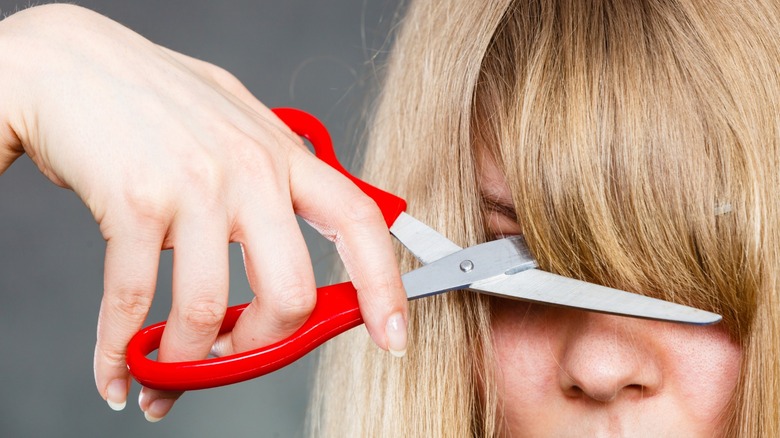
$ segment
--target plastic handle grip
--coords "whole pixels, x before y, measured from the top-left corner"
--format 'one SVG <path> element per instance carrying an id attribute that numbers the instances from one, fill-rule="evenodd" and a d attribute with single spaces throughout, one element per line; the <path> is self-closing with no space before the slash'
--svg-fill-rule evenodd
<path id="1" fill-rule="evenodd" d="M 137 381 L 148 388 L 176 391 L 203 389 L 231 384 L 255 378 L 277 370 L 290 364 L 331 338 L 362 323 L 355 290 L 349 282 L 317 288 L 317 305 L 305 324 L 288 338 L 276 343 L 253 351 L 208 360 L 172 363 L 157 362 L 145 356 L 159 347 L 165 325 L 163 322 L 147 327 L 136 334 L 129 344 L 127 358 L 128 368 Z M 228 308 L 219 333 L 229 332 L 248 303 Z"/>
<path id="2" fill-rule="evenodd" d="M 352 284 L 348 282 L 317 288 L 317 303 L 312 313 L 304 324 L 289 337 L 276 343 L 251 351 L 218 358 L 184 362 L 160 362 L 147 358 L 148 354 L 159 348 L 165 322 L 157 323 L 138 332 L 130 341 L 126 358 L 129 371 L 138 382 L 149 388 L 176 391 L 203 389 L 231 384 L 251 379 L 270 373 L 290 364 L 333 337 L 362 323 L 356 292 Z M 318 157 L 349 178 L 378 204 L 389 228 L 406 206 L 403 199 L 374 187 L 348 173 L 337 160 L 330 137 L 325 127 L 314 117 L 298 109 L 280 108 L 273 112 L 295 132 L 311 142 Z M 230 332 L 247 304 L 228 308 L 219 333 Z"/>
<path id="3" fill-rule="evenodd" d="M 367 195 L 373 199 L 379 207 L 389 228 L 406 208 L 406 202 L 401 198 L 373 186 L 352 175 L 341 165 L 336 156 L 329 133 L 323 124 L 313 116 L 300 110 L 292 108 L 277 108 L 272 111 L 289 126 L 292 131 L 310 141 L 317 157 L 347 177 Z"/>

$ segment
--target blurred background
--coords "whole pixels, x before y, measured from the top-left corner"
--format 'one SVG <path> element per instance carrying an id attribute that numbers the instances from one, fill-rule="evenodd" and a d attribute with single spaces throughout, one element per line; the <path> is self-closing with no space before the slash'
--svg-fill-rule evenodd
<path id="1" fill-rule="evenodd" d="M 24 156 L 0 177 L 0 378 L 0 437 L 128 437 L 151 436 L 302 437 L 314 362 L 312 355 L 274 374 L 235 386 L 187 393 L 161 423 L 148 424 L 137 406 L 138 384 L 134 382 L 125 411 L 112 412 L 94 388 L 92 361 L 97 316 L 102 292 L 104 242 L 91 215 L 74 194 L 50 184 Z M 266 0 L 205 1 L 201 0 L 83 0 L 74 2 L 102 13 L 163 46 L 217 64 L 232 72 L 267 106 L 294 106 L 315 114 L 328 125 L 342 161 L 356 167 L 363 111 L 376 89 L 377 74 L 389 45 L 388 36 L 399 14 L 397 2 L 386 0 Z M 155 302 L 146 324 L 166 319 L 170 303 L 172 253 L 163 251 Z M 325 284 L 336 257 L 332 246 L 305 229 L 319 285 Z M 231 304 L 247 303 L 252 296 L 246 281 L 239 246 L 231 245 Z M 0 12 L 5 16 L 30 5 L 29 1 L 0 0 Z"/>

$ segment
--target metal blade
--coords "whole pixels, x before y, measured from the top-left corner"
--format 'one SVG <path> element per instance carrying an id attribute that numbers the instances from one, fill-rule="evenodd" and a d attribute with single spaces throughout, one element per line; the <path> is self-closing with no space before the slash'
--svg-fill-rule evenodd
<path id="1" fill-rule="evenodd" d="M 516 236 L 484 243 L 464 249 L 434 230 L 406 213 L 402 213 L 390 229 L 391 233 L 419 259 L 426 265 L 402 276 L 408 299 L 415 299 L 457 289 L 470 289 L 499 296 L 619 315 L 693 324 L 711 324 L 722 320 L 719 315 L 690 307 L 598 285 L 534 269 L 537 265 L 521 236 Z"/>
<path id="2" fill-rule="evenodd" d="M 397 238 L 416 258 L 426 265 L 437 260 L 461 250 L 462 248 L 435 230 L 406 213 L 402 212 L 392 225 L 390 229 L 391 234 Z"/>
<path id="3" fill-rule="evenodd" d="M 693 324 L 712 324 L 721 320 L 721 316 L 713 313 L 657 299 L 610 288 L 534 269 L 530 269 L 511 275 L 501 275 L 472 283 L 468 288 L 474 290 L 499 296 L 619 315 Z"/>
<path id="4" fill-rule="evenodd" d="M 518 236 L 491 241 L 461 250 L 432 262 L 418 269 L 403 275 L 402 279 L 409 299 L 414 299 L 456 289 L 463 289 L 477 281 L 533 268 L 537 265 L 527 249 L 522 238 Z"/>

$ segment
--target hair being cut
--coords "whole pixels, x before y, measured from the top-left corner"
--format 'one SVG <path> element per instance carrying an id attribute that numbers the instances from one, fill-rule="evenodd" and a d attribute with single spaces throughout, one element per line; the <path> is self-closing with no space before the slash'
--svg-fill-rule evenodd
<path id="1" fill-rule="evenodd" d="M 740 380 L 727 416 L 725 436 L 780 436 L 780 300 L 778 296 L 780 159 L 780 11 L 776 1 L 671 1 L 490 0 L 482 2 L 442 0 L 412 3 L 403 22 L 390 59 L 383 91 L 371 123 L 364 178 L 407 199 L 410 212 L 465 247 L 486 240 L 476 163 L 477 147 L 490 153 L 505 173 L 526 241 L 543 270 L 707 309 L 724 315 L 724 324 L 744 353 Z M 375 348 L 363 331 L 355 330 L 330 343 L 322 353 L 312 428 L 314 436 L 491 436 L 499 433 L 501 418 L 493 381 L 489 301 L 464 291 L 413 302 L 410 308 L 410 345 L 406 359 L 398 360 Z M 403 271 L 416 267 L 410 256 L 399 250 Z"/>

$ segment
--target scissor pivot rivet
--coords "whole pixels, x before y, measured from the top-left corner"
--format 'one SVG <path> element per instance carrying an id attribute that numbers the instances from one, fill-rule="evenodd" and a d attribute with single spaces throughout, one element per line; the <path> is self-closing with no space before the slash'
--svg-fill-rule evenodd
<path id="1" fill-rule="evenodd" d="M 465 273 L 471 271 L 474 267 L 474 263 L 470 260 L 465 260 L 461 262 L 459 266 L 461 271 Z"/>

